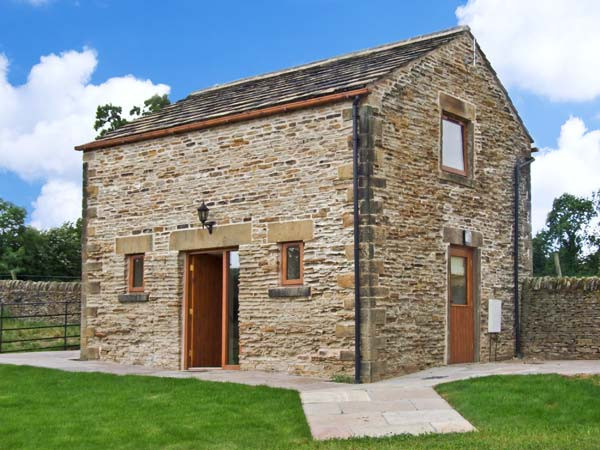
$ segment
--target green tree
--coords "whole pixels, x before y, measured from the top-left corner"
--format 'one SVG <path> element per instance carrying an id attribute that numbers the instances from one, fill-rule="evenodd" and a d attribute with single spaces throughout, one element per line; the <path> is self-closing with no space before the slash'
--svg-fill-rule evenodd
<path id="1" fill-rule="evenodd" d="M 19 260 L 20 262 L 20 238 L 26 228 L 24 224 L 26 213 L 25 209 L 17 206 L 10 202 L 0 199 L 0 272 L 5 273 L 17 273 L 20 269 Z"/>
<path id="2" fill-rule="evenodd" d="M 99 132 L 97 138 L 104 136 L 108 132 L 116 130 L 129 122 L 129 121 L 122 116 L 122 107 L 109 104 L 97 106 L 96 115 L 96 119 L 94 125 L 94 130 Z M 130 111 L 130 116 L 146 116 L 158 112 L 166 106 L 171 104 L 167 94 L 161 96 L 156 94 L 145 100 L 143 106 L 134 106 Z"/>
<path id="3" fill-rule="evenodd" d="M 135 116 L 146 116 L 161 110 L 166 106 L 170 105 L 170 100 L 167 94 L 160 96 L 156 94 L 144 101 L 144 105 L 141 109 L 139 106 L 134 106 L 130 111 L 130 115 Z"/>
<path id="4" fill-rule="evenodd" d="M 82 220 L 80 219 L 73 223 L 68 222 L 59 227 L 50 229 L 44 233 L 45 249 L 47 253 L 45 274 L 53 276 L 58 276 L 79 277 L 81 274 L 81 232 Z"/>
<path id="5" fill-rule="evenodd" d="M 598 230 L 594 228 L 594 220 L 600 213 L 598 194 L 589 199 L 566 193 L 554 200 L 552 209 L 548 215 L 544 229 L 539 232 L 533 240 L 533 259 L 535 275 L 551 275 L 555 273 L 553 258 L 553 253 L 558 252 L 563 275 L 569 276 L 596 275 L 598 270 L 599 248 Z"/>
<path id="6" fill-rule="evenodd" d="M 24 224 L 26 215 L 26 210 L 13 204 L 13 203 L 0 199 L 0 252 L 8 249 L 17 250 L 19 246 L 19 237 L 24 230 L 25 226 Z"/>
<path id="7" fill-rule="evenodd" d="M 34 279 L 43 279 L 47 277 L 80 277 L 81 271 L 81 219 L 74 223 L 66 223 L 59 227 L 46 230 L 39 230 L 24 224 L 26 215 L 25 209 L 0 199 L 0 273 L 5 277 L 11 273 L 22 276 L 26 275 Z"/>
<path id="8" fill-rule="evenodd" d="M 106 104 L 97 107 L 96 116 L 96 120 L 94 126 L 94 130 L 98 131 L 99 133 L 97 137 L 102 137 L 107 133 L 115 130 L 129 122 L 121 116 L 122 112 L 122 107 L 110 104 Z"/>
<path id="9" fill-rule="evenodd" d="M 48 256 L 45 241 L 44 232 L 32 227 L 26 227 L 20 238 L 21 243 L 18 253 L 18 259 L 16 262 L 18 272 L 25 275 L 36 275 L 45 276 L 50 275 L 47 271 L 46 260 Z"/>

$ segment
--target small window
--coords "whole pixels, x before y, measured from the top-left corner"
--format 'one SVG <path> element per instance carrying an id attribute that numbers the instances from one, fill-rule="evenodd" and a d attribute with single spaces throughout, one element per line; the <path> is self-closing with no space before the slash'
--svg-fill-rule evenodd
<path id="1" fill-rule="evenodd" d="M 467 258 L 460 256 L 451 256 L 450 273 L 451 304 L 466 305 L 467 303 Z"/>
<path id="2" fill-rule="evenodd" d="M 282 285 L 295 285 L 303 283 L 303 256 L 304 246 L 303 242 L 291 242 L 282 244 L 281 250 L 282 254 Z"/>
<path id="3" fill-rule="evenodd" d="M 129 292 L 144 292 L 144 254 L 138 254 L 136 255 L 128 255 L 129 263 L 128 269 L 129 277 Z"/>
<path id="4" fill-rule="evenodd" d="M 467 123 L 456 118 L 445 115 L 442 118 L 442 147 L 441 151 L 442 157 L 442 169 L 449 172 L 465 176 L 467 175 L 466 150 L 466 137 Z"/>

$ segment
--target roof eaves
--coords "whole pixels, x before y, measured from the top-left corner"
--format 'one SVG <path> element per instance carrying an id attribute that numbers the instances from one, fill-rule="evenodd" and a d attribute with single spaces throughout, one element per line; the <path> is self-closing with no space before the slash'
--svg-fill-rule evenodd
<path id="1" fill-rule="evenodd" d="M 95 140 L 82 145 L 76 146 L 74 150 L 79 150 L 83 151 L 107 148 L 152 139 L 204 129 L 227 124 L 269 116 L 274 114 L 293 111 L 319 105 L 330 103 L 368 94 L 369 90 L 364 87 L 318 96 L 296 101 L 282 103 L 262 108 L 250 110 L 234 114 L 230 114 L 174 126 L 150 130 L 127 135 Z"/>

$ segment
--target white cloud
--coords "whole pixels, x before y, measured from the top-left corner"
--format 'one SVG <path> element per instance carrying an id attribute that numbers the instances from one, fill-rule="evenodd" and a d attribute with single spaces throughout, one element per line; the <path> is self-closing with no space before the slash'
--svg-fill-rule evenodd
<path id="1" fill-rule="evenodd" d="M 581 101 L 592 100 L 600 95 L 600 84 L 598 77 L 600 70 L 600 2 L 596 0 L 468 0 L 467 4 L 456 9 L 456 13 L 459 23 L 468 25 L 503 81 L 509 86 L 516 86 L 553 100 L 566 101 Z"/>
<path id="2" fill-rule="evenodd" d="M 125 112 L 154 94 L 164 94 L 169 92 L 169 87 L 163 84 L 154 84 L 149 80 L 140 80 L 131 75 L 111 78 L 100 84 L 91 84 L 90 80 L 98 62 L 96 52 L 90 48 L 82 51 L 68 51 L 57 55 L 53 54 L 41 57 L 40 62 L 32 68 L 25 84 L 17 86 L 10 85 L 7 78 L 9 63 L 6 57 L 0 53 L 0 147 L 0 169 L 10 170 L 26 180 L 42 180 L 46 182 L 38 199 L 34 202 L 33 223 L 39 227 L 47 227 L 59 224 L 64 220 L 74 220 L 72 206 L 68 205 L 53 209 L 45 205 L 52 200 L 52 195 L 67 201 L 76 203 L 76 208 L 80 210 L 80 201 L 72 195 L 72 185 L 79 187 L 81 179 L 81 153 L 74 151 L 73 146 L 93 140 L 96 133 L 93 129 L 96 107 L 101 104 L 110 103 L 121 106 Z"/>
<path id="3" fill-rule="evenodd" d="M 75 222 L 81 215 L 81 202 L 82 198 L 81 189 L 81 185 L 72 181 L 58 180 L 49 180 L 42 188 L 39 196 L 33 203 L 34 209 L 32 213 L 32 218 L 31 225 L 38 228 L 48 228 L 62 225 L 66 221 Z"/>
<path id="4" fill-rule="evenodd" d="M 553 200 L 565 192 L 575 195 L 589 197 L 591 193 L 600 190 L 600 130 L 588 131 L 583 121 L 576 117 L 571 117 L 562 126 L 557 148 L 543 148 L 532 165 L 532 213 L 533 229 L 534 233 L 541 229 L 545 223 L 546 216 L 551 209 Z"/>

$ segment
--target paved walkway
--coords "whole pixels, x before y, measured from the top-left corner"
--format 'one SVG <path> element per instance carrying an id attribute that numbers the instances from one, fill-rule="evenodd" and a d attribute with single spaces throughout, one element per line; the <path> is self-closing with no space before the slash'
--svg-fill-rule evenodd
<path id="1" fill-rule="evenodd" d="M 232 382 L 250 385 L 258 385 L 294 389 L 300 392 L 305 414 L 315 439 L 342 438 L 357 436 L 384 436 L 405 433 L 409 434 L 460 432 L 473 431 L 474 427 L 432 389 L 436 384 L 468 378 L 500 374 L 525 374 L 558 373 L 567 375 L 582 374 L 600 374 L 600 361 L 562 361 L 532 362 L 514 361 L 497 363 L 456 365 L 439 367 L 376 383 L 360 385 L 343 384 L 283 374 L 252 371 L 205 370 L 201 371 L 175 371 L 139 366 L 123 365 L 107 362 L 78 360 L 78 351 L 0 354 L 0 364 L 16 364 L 82 372 L 103 372 L 123 375 L 127 374 L 181 378 L 194 378 L 210 381 Z"/>

